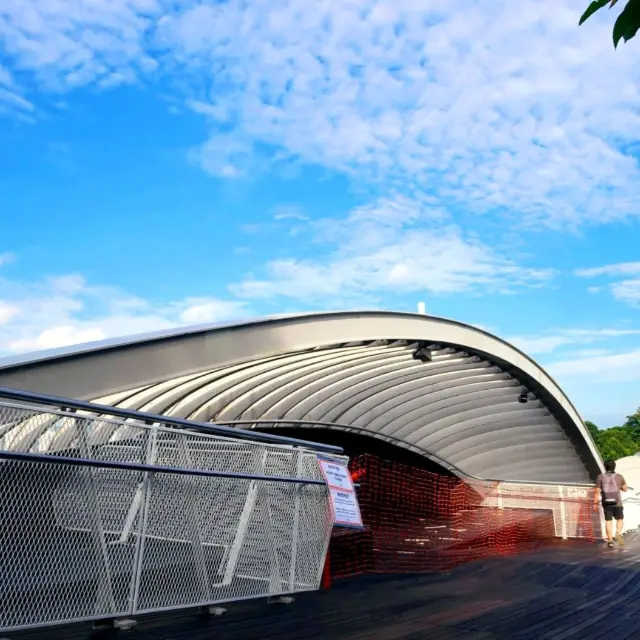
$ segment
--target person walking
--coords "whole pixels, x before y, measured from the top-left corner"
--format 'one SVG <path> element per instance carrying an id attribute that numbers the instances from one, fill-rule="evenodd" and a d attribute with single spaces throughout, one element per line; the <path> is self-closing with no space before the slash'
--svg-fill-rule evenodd
<path id="1" fill-rule="evenodd" d="M 604 464 L 606 473 L 597 475 L 593 506 L 596 512 L 601 505 L 604 512 L 607 543 L 609 547 L 614 547 L 613 536 L 613 521 L 615 518 L 616 524 L 616 539 L 621 546 L 625 544 L 622 534 L 624 519 L 621 491 L 627 491 L 628 487 L 623 476 L 615 472 L 616 464 L 614 460 L 607 460 Z"/>

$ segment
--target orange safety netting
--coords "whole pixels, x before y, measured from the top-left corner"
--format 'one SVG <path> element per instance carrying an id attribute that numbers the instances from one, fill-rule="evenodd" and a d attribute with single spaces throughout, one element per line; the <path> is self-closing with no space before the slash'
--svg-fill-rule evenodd
<path id="1" fill-rule="evenodd" d="M 442 475 L 365 454 L 354 458 L 349 465 L 354 481 L 360 484 L 358 496 L 365 527 L 363 531 L 335 528 L 330 547 L 331 576 L 342 577 L 366 572 L 385 573 L 427 572 L 447 570 L 463 562 L 498 555 L 508 555 L 538 548 L 564 538 L 594 540 L 598 524 L 591 508 L 591 493 L 585 488 L 502 483 L 468 480 L 464 482 L 455 477 Z"/>

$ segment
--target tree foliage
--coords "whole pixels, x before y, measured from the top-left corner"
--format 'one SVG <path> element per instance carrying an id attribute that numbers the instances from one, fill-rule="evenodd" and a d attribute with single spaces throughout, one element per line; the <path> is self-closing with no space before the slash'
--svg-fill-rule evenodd
<path id="1" fill-rule="evenodd" d="M 591 436 L 594 440 L 595 442 L 596 437 L 599 432 L 598 428 L 594 423 L 589 421 L 585 421 L 585 424 Z"/>
<path id="2" fill-rule="evenodd" d="M 621 39 L 626 42 L 634 37 L 640 28 L 640 0 L 627 0 L 626 5 L 614 23 L 613 32 L 613 39 L 614 47 L 617 47 Z M 607 5 L 611 8 L 617 3 L 617 0 L 593 0 L 580 18 L 579 25 L 581 25 L 592 15 Z"/>
<path id="3" fill-rule="evenodd" d="M 593 423 L 588 421 L 585 423 L 603 459 L 611 459 L 616 460 L 640 452 L 640 407 L 635 413 L 627 417 L 626 421 L 623 425 L 603 430 L 599 430 L 597 426 Z"/>

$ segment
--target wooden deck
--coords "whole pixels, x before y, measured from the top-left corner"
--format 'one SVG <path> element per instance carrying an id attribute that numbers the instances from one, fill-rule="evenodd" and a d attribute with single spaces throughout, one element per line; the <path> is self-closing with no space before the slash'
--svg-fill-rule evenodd
<path id="1" fill-rule="evenodd" d="M 330 591 L 300 595 L 291 605 L 257 602 L 229 605 L 227 614 L 219 618 L 200 618 L 192 614 L 176 614 L 141 618 L 137 629 L 120 636 L 129 640 L 248 640 L 275 638 L 281 640 L 307 639 L 354 640 L 447 640 L 451 639 L 474 640 L 595 640 L 607 638 L 622 640 L 640 637 L 640 537 L 628 537 L 626 548 L 608 549 L 600 544 L 560 547 L 510 558 L 491 559 L 462 566 L 448 574 L 430 576 L 362 577 L 338 581 Z M 50 632 L 6 635 L 10 638 L 85 639 L 97 637 L 88 628 L 77 626 Z"/>

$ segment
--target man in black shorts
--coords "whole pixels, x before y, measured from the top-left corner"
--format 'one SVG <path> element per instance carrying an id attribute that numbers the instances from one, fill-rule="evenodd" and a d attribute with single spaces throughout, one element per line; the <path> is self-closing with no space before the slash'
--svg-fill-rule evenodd
<path id="1" fill-rule="evenodd" d="M 619 544 L 623 546 L 624 542 L 622 535 L 623 521 L 622 491 L 627 491 L 628 488 L 624 477 L 620 474 L 615 473 L 616 463 L 612 459 L 605 461 L 605 473 L 597 476 L 596 483 L 596 487 L 594 495 L 594 509 L 596 512 L 601 504 L 604 512 L 606 531 L 607 543 L 609 547 L 613 547 L 613 520 L 616 519 L 616 538 Z"/>

